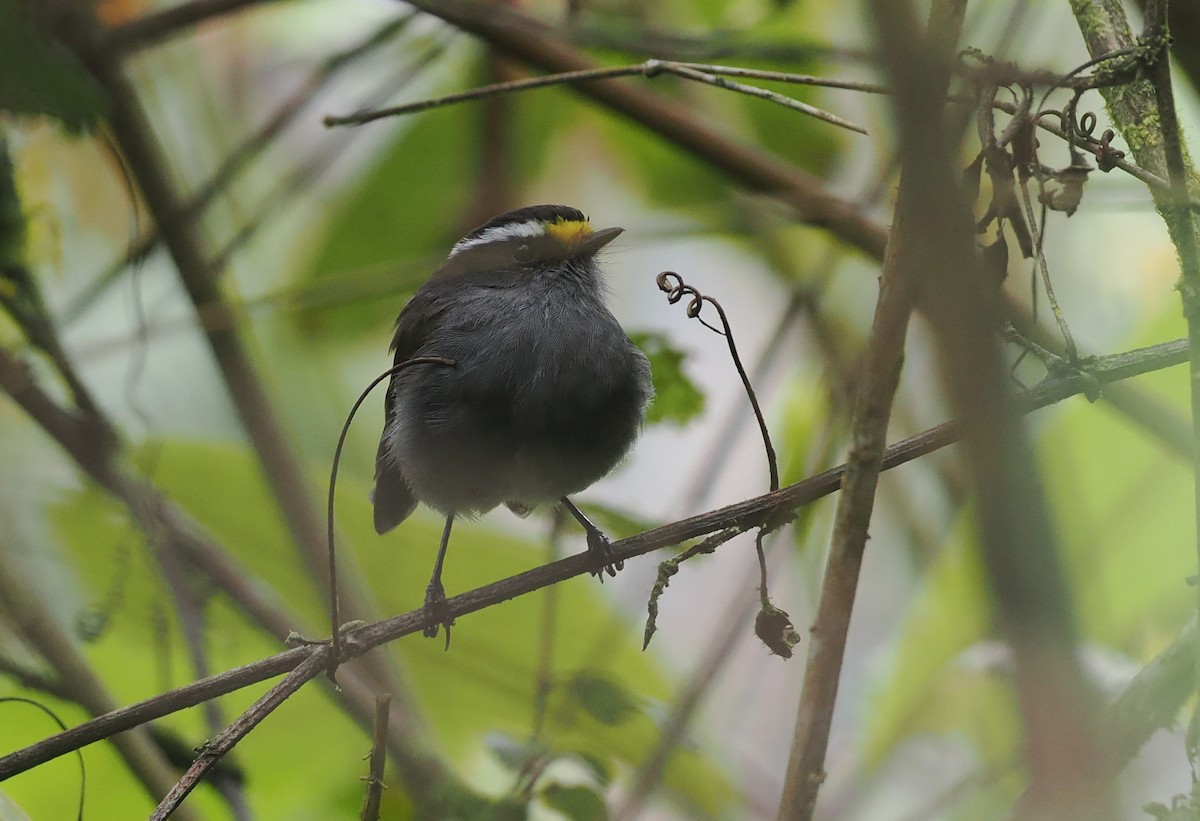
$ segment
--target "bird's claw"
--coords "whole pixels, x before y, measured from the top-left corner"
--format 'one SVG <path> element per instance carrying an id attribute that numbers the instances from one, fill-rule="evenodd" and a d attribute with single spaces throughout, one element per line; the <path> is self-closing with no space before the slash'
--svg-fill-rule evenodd
<path id="1" fill-rule="evenodd" d="M 438 635 L 439 627 L 445 627 L 445 649 L 449 649 L 451 634 L 451 628 L 455 620 L 450 616 L 444 589 L 441 584 L 431 583 L 426 590 L 424 608 L 426 612 L 433 620 L 429 625 L 425 627 L 423 632 L 426 637 L 433 638 Z"/>
<path id="2" fill-rule="evenodd" d="M 595 576 L 603 583 L 605 573 L 613 577 L 624 567 L 624 561 L 613 557 L 613 552 L 610 540 L 600 530 L 590 530 L 587 535 L 587 542 L 588 552 L 592 560 L 593 566 L 589 573 Z"/>

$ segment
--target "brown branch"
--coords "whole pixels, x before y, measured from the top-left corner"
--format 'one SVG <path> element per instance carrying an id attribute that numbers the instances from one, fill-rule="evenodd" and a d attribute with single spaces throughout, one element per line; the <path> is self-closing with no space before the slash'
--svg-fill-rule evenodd
<path id="1" fill-rule="evenodd" d="M 102 34 L 98 47 L 114 56 L 126 52 L 150 47 L 196 26 L 253 6 L 261 6 L 278 0 L 191 0 L 160 11 L 149 14 L 109 29 Z"/>
<path id="2" fill-rule="evenodd" d="M 1169 225 L 1181 265 L 1181 277 L 1178 285 L 1188 328 L 1188 336 L 1192 359 L 1190 369 L 1192 438 L 1200 441 L 1200 251 L 1189 205 L 1188 172 L 1181 141 L 1181 132 L 1172 89 L 1170 61 L 1168 53 L 1167 0 L 1155 0 L 1146 6 L 1146 37 L 1149 47 L 1156 47 L 1153 66 L 1151 71 L 1168 181 L 1171 187 L 1169 200 L 1160 206 Z M 1200 567 L 1200 447 L 1193 451 L 1194 516 L 1197 563 Z M 1200 664 L 1196 669 L 1196 682 L 1200 686 Z M 1200 589 L 1197 590 L 1197 604 L 1200 611 Z"/>
<path id="3" fill-rule="evenodd" d="M 373 734 L 373 741 L 369 759 L 369 773 L 367 777 L 367 788 L 360 814 L 360 821 L 378 821 L 383 792 L 386 761 L 386 746 L 391 698 L 389 694 L 381 694 L 376 701 L 376 716 Z"/>
<path id="4" fill-rule="evenodd" d="M 798 709 L 794 736 L 778 813 L 780 819 L 812 819 L 824 773 L 824 763 L 857 586 L 885 450 L 888 424 L 904 358 L 905 342 L 922 260 L 920 243 L 912 241 L 910 231 L 921 225 L 921 212 L 926 206 L 923 189 L 914 186 L 907 168 L 902 172 L 895 210 L 896 218 L 885 258 L 869 343 L 852 419 L 851 446 L 835 517 L 834 530 L 823 579 Z M 931 44 L 938 49 L 939 73 L 933 77 L 930 94 L 944 97 L 950 78 L 948 67 L 961 29 L 965 1 L 937 0 L 930 13 Z M 940 107 L 930 111 L 932 128 L 943 119 Z"/>
<path id="5" fill-rule="evenodd" d="M 296 648 L 148 699 L 93 720 L 0 759 L 0 782 L 65 753 L 135 726 L 292 670 L 309 656 L 310 648 Z M 841 466 L 776 491 L 657 528 L 617 542 L 613 546 L 614 557 L 622 561 L 733 526 L 747 530 L 837 491 L 845 468 Z M 1105 384 L 1187 362 L 1187 340 L 1176 341 L 1093 359 L 1088 378 L 1076 373 L 1046 379 L 1023 396 L 1022 410 L 1028 412 L 1093 389 L 1093 379 Z M 454 619 L 573 577 L 588 573 L 591 566 L 586 551 L 453 597 L 447 601 L 446 613 Z M 432 616 L 423 608 L 354 630 L 343 645 L 355 655 L 396 638 L 418 632 L 445 616 Z M 945 423 L 888 447 L 882 462 L 883 469 L 891 469 L 959 440 L 953 424 Z M 25 409 L 36 405 L 24 366 L 0 348 L 0 390 L 6 390 Z"/>
<path id="6" fill-rule="evenodd" d="M 942 99 L 909 3 L 875 0 L 870 4 L 881 61 L 896 92 L 894 103 L 902 163 L 923 204 L 907 240 L 917 245 L 915 256 L 921 274 L 918 302 L 933 331 L 941 365 L 944 392 L 963 435 L 965 464 L 973 486 L 982 563 L 1000 632 L 1012 648 L 1015 667 L 1015 690 L 1023 726 L 1028 793 L 1014 815 L 1024 818 L 1111 818 L 1114 808 L 1111 760 L 1096 728 L 1097 697 L 1080 669 L 1070 592 L 1059 559 L 1052 521 L 1030 446 L 1020 427 L 1018 406 L 995 333 L 1001 319 L 1001 304 L 978 264 L 971 207 L 955 167 L 957 138 L 939 125 Z"/>
<path id="7" fill-rule="evenodd" d="M 162 800 L 150 817 L 150 821 L 165 821 L 178 811 L 183 800 L 213 766 L 256 726 L 302 686 L 320 673 L 328 662 L 329 648 L 324 645 L 310 650 L 301 662 L 221 733 L 202 747 L 198 757 L 175 785 Z"/>
<path id="8" fill-rule="evenodd" d="M 772 195 L 791 206 L 800 221 L 825 228 L 843 241 L 873 257 L 881 257 L 886 241 L 886 230 L 863 215 L 855 206 L 829 192 L 817 178 L 763 151 L 748 146 L 713 128 L 684 104 L 626 81 L 580 83 L 573 90 L 627 117 L 702 160 L 746 188 Z M 563 42 L 552 29 L 520 13 L 484 0 L 413 0 L 408 4 L 477 36 L 508 55 L 547 72 L 585 71 L 596 68 L 595 64 L 576 49 Z"/>

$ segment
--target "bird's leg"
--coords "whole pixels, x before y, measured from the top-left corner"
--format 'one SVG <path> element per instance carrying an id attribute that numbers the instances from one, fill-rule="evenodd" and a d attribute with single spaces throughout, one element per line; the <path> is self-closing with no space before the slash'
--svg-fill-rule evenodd
<path id="1" fill-rule="evenodd" d="M 450 643 L 451 628 L 455 621 L 447 613 L 447 602 L 441 576 L 455 513 L 451 512 L 447 516 L 432 576 L 426 590 L 424 607 L 427 613 L 435 618 L 435 622 L 424 628 L 424 635 L 431 638 L 436 637 L 440 626 L 444 626 L 446 635 L 445 646 L 448 651 Z"/>
<path id="2" fill-rule="evenodd" d="M 610 540 L 577 506 L 564 496 L 560 501 L 570 514 L 579 522 L 586 532 L 588 550 L 593 562 L 592 574 L 596 576 L 603 582 L 605 572 L 614 577 L 617 571 L 623 569 L 624 565 L 623 560 L 614 560 Z"/>

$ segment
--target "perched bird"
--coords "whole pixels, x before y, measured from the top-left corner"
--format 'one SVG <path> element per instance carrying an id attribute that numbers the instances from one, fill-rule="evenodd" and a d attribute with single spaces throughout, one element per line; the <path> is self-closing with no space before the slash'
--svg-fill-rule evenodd
<path id="1" fill-rule="evenodd" d="M 522 517 L 539 505 L 559 502 L 584 526 L 596 576 L 614 575 L 623 563 L 612 559 L 606 536 L 567 498 L 605 476 L 620 462 L 638 435 L 653 392 L 649 364 L 607 308 L 596 253 L 622 232 L 621 227 L 594 231 L 581 211 L 558 204 L 520 208 L 492 219 L 453 245 L 447 259 L 401 310 L 392 346 L 397 364 L 414 357 L 435 356 L 454 361 L 454 365 L 418 364 L 393 374 L 386 397 L 385 424 L 377 454 L 373 500 L 375 529 L 382 535 L 404 521 L 421 501 L 445 515 L 446 521 L 425 602 L 450 632 L 441 574 L 454 517 L 475 516 L 503 504 Z M 436 636 L 436 623 L 424 632 Z"/>

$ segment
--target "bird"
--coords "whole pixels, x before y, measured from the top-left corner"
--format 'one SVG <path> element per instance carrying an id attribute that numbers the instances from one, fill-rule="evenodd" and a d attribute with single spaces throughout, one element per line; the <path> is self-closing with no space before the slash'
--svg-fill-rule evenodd
<path id="1" fill-rule="evenodd" d="M 568 497 L 591 486 L 619 465 L 640 433 L 653 392 L 650 363 L 608 309 L 598 253 L 622 232 L 622 228 L 593 229 L 582 211 L 563 205 L 532 205 L 496 216 L 454 243 L 445 260 L 407 302 L 398 317 L 391 346 L 395 365 L 417 357 L 439 357 L 454 364 L 415 364 L 392 374 L 385 400 L 385 422 L 378 448 L 372 499 L 376 532 L 384 535 L 411 515 L 420 501 L 446 517 L 424 607 L 433 617 L 424 632 L 432 638 L 443 625 L 448 649 L 452 619 L 448 616 L 442 576 L 452 525 L 457 517 L 473 518 L 502 504 L 522 517 L 541 505 L 561 504 L 584 528 L 594 576 L 615 575 L 624 563 L 612 557 L 610 540 Z"/>

